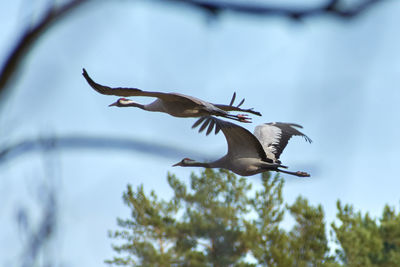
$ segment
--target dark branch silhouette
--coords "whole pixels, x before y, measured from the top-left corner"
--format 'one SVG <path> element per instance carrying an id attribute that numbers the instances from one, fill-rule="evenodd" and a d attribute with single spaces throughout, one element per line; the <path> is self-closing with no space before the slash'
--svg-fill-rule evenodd
<path id="1" fill-rule="evenodd" d="M 332 15 L 339 18 L 348 19 L 354 18 L 366 10 L 374 4 L 385 1 L 383 0 L 365 0 L 358 3 L 351 7 L 347 8 L 343 7 L 342 1 L 338 0 L 330 0 L 325 4 L 315 7 L 308 8 L 292 7 L 284 7 L 263 5 L 249 4 L 237 2 L 225 1 L 179 0 L 167 0 L 170 2 L 174 2 L 186 4 L 204 10 L 213 15 L 217 15 L 223 11 L 231 11 L 250 15 L 267 16 L 280 16 L 290 18 L 296 20 L 300 20 L 306 17 L 311 17 L 323 15 Z M 24 58 L 32 48 L 39 38 L 45 31 L 72 11 L 90 0 L 72 0 L 59 7 L 51 6 L 41 20 L 24 32 L 11 51 L 0 70 L 0 99 L 16 73 L 19 69 Z"/>
<path id="2" fill-rule="evenodd" d="M 88 149 L 115 150 L 131 152 L 140 152 L 166 158 L 176 158 L 186 154 L 205 159 L 210 157 L 206 155 L 193 151 L 155 143 L 129 139 L 104 137 L 72 136 L 65 136 L 63 137 L 47 137 L 27 140 L 11 145 L 0 150 L 0 165 L 19 156 L 23 155 L 30 152 L 44 151 L 58 149 Z"/>
<path id="3" fill-rule="evenodd" d="M 33 25 L 26 30 L 21 36 L 15 45 L 12 49 L 4 64 L 1 68 L 0 75 L 0 98 L 4 91 L 7 87 L 15 74 L 18 70 L 24 58 L 32 48 L 39 38 L 48 29 L 57 22 L 61 20 L 66 15 L 75 9 L 88 0 L 72 0 L 59 7 L 52 6 L 48 9 L 46 13 L 37 24 Z"/>
<path id="4" fill-rule="evenodd" d="M 217 15 L 223 11 L 231 11 L 244 14 L 263 16 L 280 16 L 290 18 L 296 20 L 300 20 L 307 17 L 311 17 L 323 15 L 330 15 L 344 19 L 350 19 L 355 17 L 365 11 L 374 4 L 385 1 L 383 0 L 364 0 L 350 7 L 345 7 L 344 1 L 338 0 L 329 0 L 324 4 L 314 7 L 307 8 L 295 7 L 286 7 L 274 5 L 258 4 L 249 4 L 244 0 L 241 2 L 225 1 L 183 0 L 168 0 L 171 2 L 177 2 L 186 4 L 203 10 L 212 15 Z"/>

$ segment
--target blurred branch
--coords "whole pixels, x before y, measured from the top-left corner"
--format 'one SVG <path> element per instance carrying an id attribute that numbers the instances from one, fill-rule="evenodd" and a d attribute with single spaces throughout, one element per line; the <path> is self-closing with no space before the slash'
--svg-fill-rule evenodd
<path id="1" fill-rule="evenodd" d="M 20 38 L 12 49 L 4 64 L 1 68 L 0 73 L 0 100 L 5 90 L 19 68 L 24 58 L 43 33 L 53 25 L 82 4 L 89 0 L 72 0 L 64 4 L 59 7 L 51 6 L 43 17 L 34 25 L 30 27 L 22 34 Z"/>
<path id="2" fill-rule="evenodd" d="M 40 181 L 36 178 L 38 193 L 37 195 L 41 209 L 39 220 L 37 224 L 29 221 L 26 208 L 21 208 L 17 215 L 17 221 L 20 226 L 21 233 L 27 236 L 23 252 L 21 259 L 21 267 L 27 267 L 36 266 L 40 260 L 39 266 L 54 266 L 53 257 L 56 250 L 52 249 L 55 238 L 56 229 L 58 225 L 58 185 L 57 180 L 58 181 L 56 172 L 59 168 L 57 157 L 52 153 L 45 152 L 44 157 L 45 180 Z M 33 199 L 29 199 L 30 205 Z M 28 226 L 32 224 L 32 228 Z"/>
<path id="3" fill-rule="evenodd" d="M 249 4 L 244 0 L 240 3 L 226 0 L 222 1 L 214 1 L 210 0 L 206 1 L 202 0 L 168 0 L 171 2 L 177 2 L 189 5 L 203 10 L 213 15 L 217 15 L 223 11 L 231 11 L 244 14 L 263 16 L 281 16 L 296 20 L 300 20 L 304 18 L 323 15 L 330 15 L 344 19 L 350 19 L 356 17 L 376 3 L 386 1 L 384 0 L 361 0 L 356 4 L 346 9 L 344 1 L 338 0 L 330 0 L 319 6 L 308 8 L 275 6 L 270 6 L 263 4 Z"/>
<path id="4" fill-rule="evenodd" d="M 178 158 L 189 155 L 195 157 L 204 159 L 210 157 L 209 156 L 193 151 L 160 144 L 156 144 L 153 142 L 140 141 L 129 139 L 102 137 L 74 136 L 65 136 L 63 137 L 49 137 L 27 140 L 11 145 L 0 150 L 0 165 L 6 162 L 29 152 L 40 151 L 44 151 L 58 149 L 99 149 L 106 150 L 110 149 L 117 150 L 141 152 L 166 158 Z"/>
<path id="5" fill-rule="evenodd" d="M 33 266 L 37 259 L 40 252 L 43 248 L 46 242 L 50 241 L 53 232 L 56 225 L 56 199 L 54 189 L 49 189 L 47 201 L 44 204 L 44 210 L 37 231 L 32 231 L 28 239 L 26 250 L 24 254 L 22 266 L 27 267 Z"/>
<path id="6" fill-rule="evenodd" d="M 174 2 L 186 4 L 204 10 L 213 15 L 217 15 L 223 11 L 231 11 L 244 14 L 263 16 L 281 16 L 290 18 L 296 20 L 300 20 L 306 17 L 311 17 L 326 14 L 345 19 L 350 19 L 357 16 L 376 3 L 386 1 L 384 0 L 362 0 L 351 7 L 345 8 L 341 0 L 330 0 L 325 4 L 319 6 L 308 8 L 284 7 L 250 4 L 236 2 L 226 1 L 182 0 L 167 0 L 170 2 Z M 22 35 L 10 53 L 4 64 L 0 70 L 0 99 L 12 79 L 19 68 L 24 58 L 42 34 L 53 25 L 59 21 L 78 7 L 90 0 L 72 0 L 58 7 L 54 5 L 50 7 L 46 13 L 37 23 L 26 30 Z"/>

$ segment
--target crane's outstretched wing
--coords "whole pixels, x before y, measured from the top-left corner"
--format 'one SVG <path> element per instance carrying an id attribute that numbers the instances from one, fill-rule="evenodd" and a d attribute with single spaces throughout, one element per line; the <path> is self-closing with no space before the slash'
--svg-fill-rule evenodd
<path id="1" fill-rule="evenodd" d="M 271 122 L 259 125 L 254 129 L 254 134 L 261 144 L 265 150 L 266 154 L 272 153 L 277 161 L 292 136 L 301 136 L 305 138 L 305 140 L 311 143 L 312 141 L 310 138 L 295 128 L 293 127 L 303 128 L 300 125 L 292 123 Z"/>
<path id="2" fill-rule="evenodd" d="M 136 96 L 140 96 L 155 97 L 160 99 L 165 102 L 167 102 L 169 106 L 174 107 L 179 107 L 182 109 L 189 109 L 198 110 L 202 111 L 202 115 L 207 115 L 205 114 L 220 116 L 230 119 L 238 121 L 248 123 L 252 120 L 246 116 L 242 114 L 236 115 L 229 114 L 229 112 L 216 106 L 213 104 L 202 100 L 195 97 L 182 94 L 178 93 L 168 93 L 156 92 L 144 91 L 137 88 L 116 87 L 114 88 L 102 85 L 99 84 L 92 80 L 84 68 L 82 74 L 90 86 L 96 91 L 102 94 L 106 95 L 125 96 L 123 97 Z M 240 110 L 246 112 L 254 113 L 254 111 L 250 111 L 242 110 L 238 107 L 245 101 L 244 100 L 236 107 L 231 107 L 230 110 Z M 231 104 L 232 106 L 234 98 L 233 98 Z"/>
<path id="3" fill-rule="evenodd" d="M 127 97 L 134 96 L 139 96 L 156 97 L 166 101 L 177 102 L 188 105 L 188 104 L 192 104 L 194 106 L 201 106 L 205 107 L 210 108 L 211 104 L 202 100 L 198 99 L 197 98 L 176 93 L 168 93 L 156 92 L 144 91 L 137 88 L 116 87 L 114 88 L 102 85 L 99 84 L 92 80 L 84 68 L 82 74 L 90 86 L 96 91 L 101 94 Z"/>
<path id="4" fill-rule="evenodd" d="M 199 118 L 191 128 L 195 128 L 201 124 L 202 124 L 198 131 L 200 132 L 204 131 L 207 127 L 207 136 L 212 130 L 214 126 L 217 134 L 221 129 L 225 137 L 227 142 L 228 148 L 228 156 L 232 157 L 251 158 L 259 158 L 264 161 L 272 163 L 272 159 L 268 159 L 262 146 L 255 136 L 251 132 L 244 128 L 240 126 L 227 121 L 221 120 L 211 116 L 208 116 Z"/>

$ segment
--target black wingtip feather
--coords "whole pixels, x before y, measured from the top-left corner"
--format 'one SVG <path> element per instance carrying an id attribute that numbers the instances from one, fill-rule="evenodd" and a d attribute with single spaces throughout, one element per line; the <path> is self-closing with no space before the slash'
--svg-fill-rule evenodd
<path id="1" fill-rule="evenodd" d="M 215 126 L 215 135 L 217 135 L 220 131 L 221 129 L 218 125 L 217 123 Z"/>
<path id="2" fill-rule="evenodd" d="M 90 79 L 90 78 L 85 68 L 82 69 L 82 74 L 86 79 Z"/>
<path id="3" fill-rule="evenodd" d="M 204 131 L 205 129 L 209 124 L 211 120 L 209 119 L 211 118 L 207 118 L 207 119 L 200 128 L 199 131 L 200 132 Z"/>
<path id="4" fill-rule="evenodd" d="M 192 126 L 192 129 L 196 128 L 196 127 L 202 123 L 207 117 L 203 117 L 199 118 Z"/>
<path id="5" fill-rule="evenodd" d="M 236 92 L 234 92 L 230 103 L 229 106 L 232 106 L 236 97 Z"/>
<path id="6" fill-rule="evenodd" d="M 215 134 L 218 134 L 221 129 L 220 124 L 219 126 L 219 121 L 215 118 L 211 116 L 206 116 L 199 118 L 192 126 L 192 128 L 196 128 L 197 127 L 201 124 L 201 126 L 198 132 L 202 132 L 207 128 L 206 135 L 209 135 L 213 130 L 215 127 Z"/>
<path id="7" fill-rule="evenodd" d="M 214 120 L 210 120 L 210 123 L 206 133 L 207 136 L 211 133 L 215 124 L 215 121 Z"/>
<path id="8" fill-rule="evenodd" d="M 238 109 L 245 101 L 245 98 L 243 98 L 239 104 L 237 105 Z"/>
<path id="9" fill-rule="evenodd" d="M 86 80 L 89 85 L 94 89 L 97 91 L 99 90 L 95 87 L 98 86 L 100 86 L 95 82 L 93 81 L 91 77 L 90 77 L 84 67 L 82 70 L 82 74 Z"/>
<path id="10" fill-rule="evenodd" d="M 314 142 L 310 139 L 312 138 L 307 137 L 309 136 L 304 135 L 303 136 L 307 142 L 311 143 Z"/>

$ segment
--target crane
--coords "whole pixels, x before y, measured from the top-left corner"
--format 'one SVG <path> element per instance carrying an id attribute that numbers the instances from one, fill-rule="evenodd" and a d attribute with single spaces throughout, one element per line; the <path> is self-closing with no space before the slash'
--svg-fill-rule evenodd
<path id="1" fill-rule="evenodd" d="M 193 167 L 218 168 L 224 168 L 242 176 L 248 176 L 268 171 L 275 171 L 289 174 L 301 177 L 310 177 L 308 173 L 300 171 L 294 172 L 280 169 L 288 167 L 281 164 L 279 157 L 292 136 L 303 136 L 307 142 L 313 142 L 309 137 L 299 131 L 294 127 L 302 128 L 302 126 L 292 123 L 283 123 L 279 122 L 267 123 L 259 125 L 255 128 L 254 134 L 242 127 L 233 123 L 210 116 L 201 118 L 191 127 L 194 128 L 203 123 L 199 130 L 200 133 L 208 127 L 206 135 L 210 133 L 215 125 L 215 134 L 217 134 L 221 129 L 227 141 L 228 151 L 226 155 L 215 161 L 211 162 L 198 162 L 189 158 L 185 158 L 172 166 Z"/>
<path id="2" fill-rule="evenodd" d="M 114 88 L 98 84 L 92 80 L 84 68 L 82 74 L 88 83 L 93 89 L 102 94 L 107 95 L 124 96 L 108 106 L 127 107 L 136 107 L 144 110 L 158 112 L 164 112 L 176 117 L 199 117 L 212 115 L 243 122 L 251 122 L 249 117 L 247 115 L 243 114 L 234 115 L 229 113 L 229 111 L 236 111 L 254 114 L 260 116 L 262 114 L 252 109 L 241 109 L 240 106 L 244 103 L 244 99 L 236 106 L 232 106 L 236 96 L 235 92 L 229 105 L 217 104 L 213 104 L 194 97 L 182 94 L 144 91 L 137 88 L 124 88 L 120 87 Z M 158 98 L 153 102 L 146 105 L 141 104 L 129 99 L 125 98 L 131 96 L 140 96 L 153 97 Z"/>

